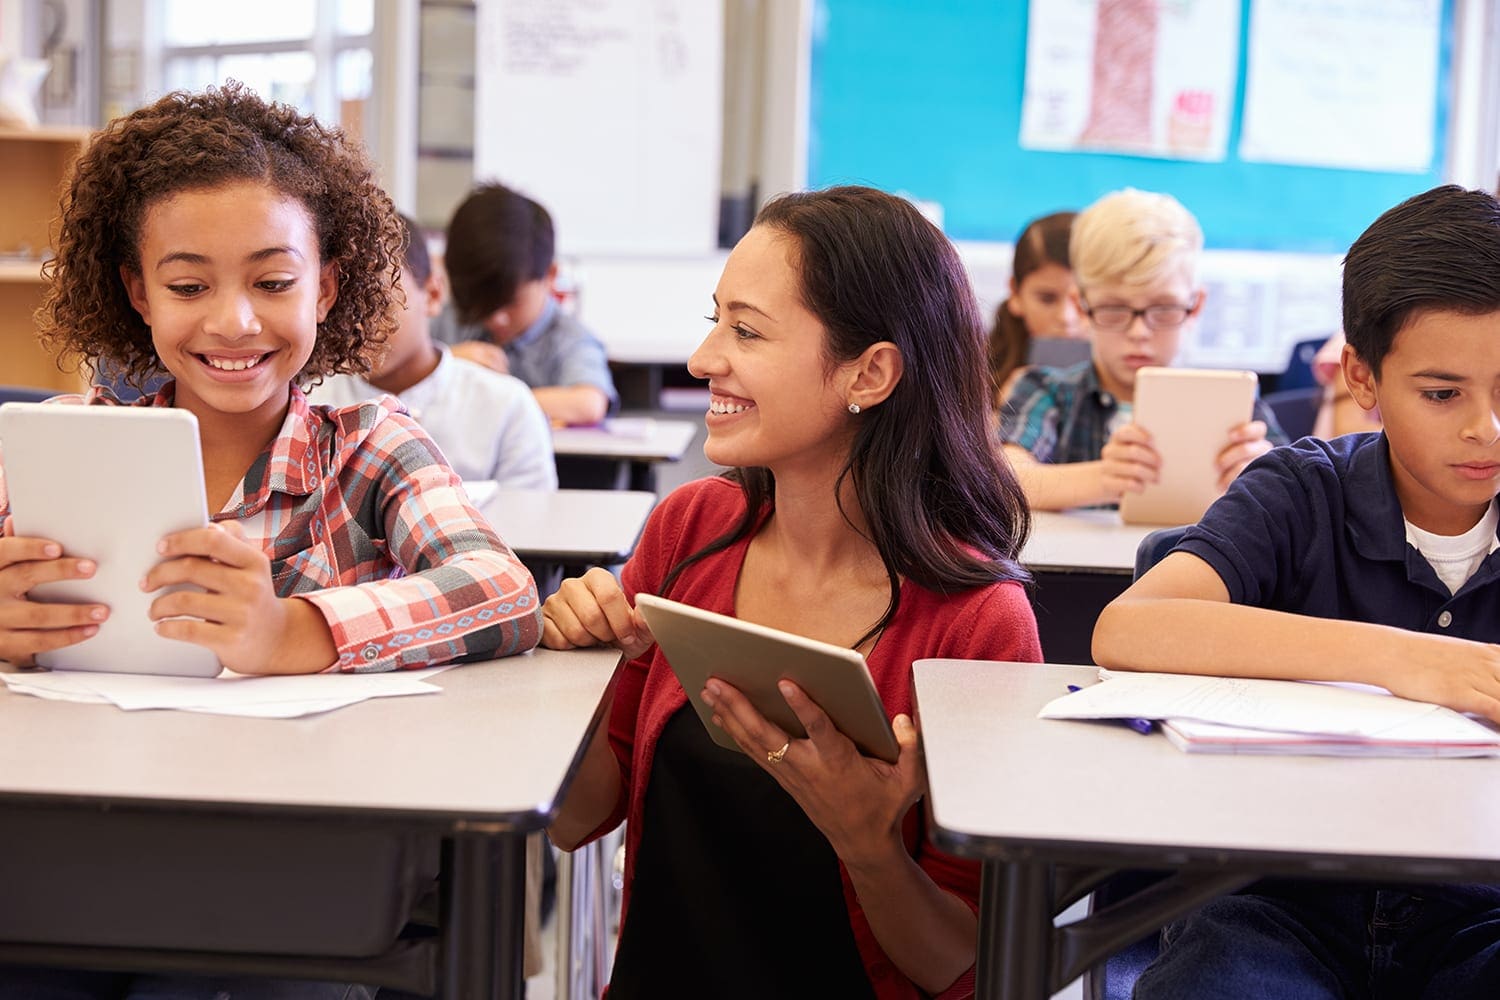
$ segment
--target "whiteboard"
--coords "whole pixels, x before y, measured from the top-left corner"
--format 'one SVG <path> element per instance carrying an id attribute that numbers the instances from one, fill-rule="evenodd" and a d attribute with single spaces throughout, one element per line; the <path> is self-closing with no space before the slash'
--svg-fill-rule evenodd
<path id="1" fill-rule="evenodd" d="M 526 193 L 548 207 L 557 230 L 559 253 L 707 253 L 717 246 L 721 146 L 723 33 L 723 5 L 695 0 L 480 0 L 476 7 L 477 48 L 474 165 L 476 181 L 497 180 Z"/>

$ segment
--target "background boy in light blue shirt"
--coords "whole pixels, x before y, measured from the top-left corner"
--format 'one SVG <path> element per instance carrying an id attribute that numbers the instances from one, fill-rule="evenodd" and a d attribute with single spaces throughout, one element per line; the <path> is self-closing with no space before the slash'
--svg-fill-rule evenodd
<path id="1" fill-rule="evenodd" d="M 434 335 L 453 346 L 457 355 L 514 375 L 530 386 L 551 422 L 564 425 L 597 424 L 619 403 L 603 345 L 580 321 L 560 309 L 552 291 L 557 272 L 554 229 L 549 213 L 535 201 L 501 184 L 479 185 L 456 210 L 447 227 L 445 260 L 453 306 L 434 322 Z"/>

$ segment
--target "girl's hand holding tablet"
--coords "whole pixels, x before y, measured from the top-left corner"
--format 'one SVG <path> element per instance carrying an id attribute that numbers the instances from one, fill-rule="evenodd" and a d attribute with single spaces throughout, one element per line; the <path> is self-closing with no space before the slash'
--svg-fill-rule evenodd
<path id="1" fill-rule="evenodd" d="M 109 608 L 95 604 L 43 603 L 28 599 L 29 590 L 41 584 L 64 580 L 85 579 L 93 575 L 95 567 L 91 560 L 62 557 L 61 545 L 48 539 L 25 537 L 0 537 L 0 659 L 21 666 L 33 666 L 35 654 L 73 645 L 96 634 L 99 623 L 107 619 Z"/>
<path id="2" fill-rule="evenodd" d="M 142 590 L 149 592 L 177 584 L 190 584 L 202 590 L 177 590 L 153 600 L 150 613 L 160 635 L 210 648 L 226 668 L 242 674 L 291 674 L 316 672 L 332 666 L 338 656 L 322 614 L 309 603 L 296 598 L 277 598 L 273 585 L 269 560 L 259 546 L 246 540 L 239 526 L 230 521 L 167 535 L 158 546 L 163 558 L 142 580 Z"/>
<path id="3" fill-rule="evenodd" d="M 794 683 L 784 680 L 778 685 L 782 695 L 807 732 L 807 738 L 794 740 L 763 716 L 738 689 L 715 678 L 708 683 L 702 696 L 715 710 L 715 721 L 792 796 L 848 867 L 875 866 L 907 858 L 901 835 L 901 820 L 926 791 L 926 772 L 918 750 L 917 731 L 909 716 L 899 713 L 892 722 L 900 754 L 895 765 L 864 754 L 830 720 L 827 714 Z"/>

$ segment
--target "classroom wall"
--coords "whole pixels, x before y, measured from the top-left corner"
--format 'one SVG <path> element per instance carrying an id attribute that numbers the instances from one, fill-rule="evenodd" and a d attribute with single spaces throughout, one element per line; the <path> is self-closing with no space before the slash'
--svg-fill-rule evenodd
<path id="1" fill-rule="evenodd" d="M 1253 2 L 1239 3 L 1238 64 L 1226 155 L 1221 162 L 1088 152 L 1059 152 L 1021 148 L 1020 139 L 1027 58 L 1028 4 L 970 0 L 819 0 L 814 39 L 810 181 L 815 187 L 858 180 L 941 205 L 947 231 L 959 240 L 1009 241 L 1030 218 L 1061 208 L 1080 207 L 1123 185 L 1171 192 L 1197 215 L 1212 248 L 1305 253 L 1341 253 L 1374 217 L 1389 206 L 1444 180 L 1453 0 L 1442 0 L 1434 157 L 1424 170 L 1412 172 L 1336 169 L 1246 161 L 1239 155 Z"/>
<path id="2" fill-rule="evenodd" d="M 1065 206 L 1080 207 L 1109 190 L 1128 185 L 1174 192 L 1201 218 L 1209 247 L 1201 270 L 1209 292 L 1198 334 L 1181 352 L 1181 363 L 1280 371 L 1297 341 L 1330 334 L 1339 326 L 1340 259 L 1348 244 L 1381 210 L 1462 170 L 1461 180 L 1494 171 L 1473 165 L 1493 146 L 1494 118 L 1482 118 L 1496 71 L 1481 72 L 1481 57 L 1494 51 L 1495 16 L 1485 0 L 1443 0 L 1441 103 L 1430 169 L 1414 173 L 1338 170 L 1244 162 L 1236 154 L 1241 123 L 1236 113 L 1225 163 L 1198 163 L 1121 155 L 1035 152 L 1018 147 L 1027 31 L 1027 3 L 984 0 L 813 0 L 809 10 L 808 185 L 858 181 L 906 193 L 933 210 L 959 247 L 987 316 L 1004 297 L 1010 266 L 1010 239 L 1031 217 Z M 661 294 L 630 294 L 616 274 L 639 274 L 632 263 L 586 258 L 581 261 L 582 310 L 614 350 L 626 355 L 645 345 L 656 355 L 692 339 L 674 324 L 691 322 L 704 283 L 702 262 L 654 261 L 651 273 Z M 1236 94 L 1244 94 L 1251 3 L 1241 3 Z M 1469 114 L 1455 125 L 1447 112 L 1450 89 Z M 1467 32 L 1454 55 L 1454 24 L 1462 18 Z M 604 287 L 590 302 L 589 275 Z"/>

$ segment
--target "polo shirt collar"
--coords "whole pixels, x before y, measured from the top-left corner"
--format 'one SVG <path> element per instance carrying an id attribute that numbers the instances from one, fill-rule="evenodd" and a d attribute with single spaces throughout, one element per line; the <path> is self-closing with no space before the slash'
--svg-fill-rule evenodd
<path id="1" fill-rule="evenodd" d="M 534 322 L 509 344 L 513 346 L 517 346 L 527 344 L 536 340 L 550 327 L 559 307 L 557 301 L 552 295 L 548 294 L 542 311 Z"/>
<path id="2" fill-rule="evenodd" d="M 1403 515 L 1391 473 L 1388 441 L 1384 432 L 1380 432 L 1377 441 L 1358 448 L 1359 440 L 1355 436 L 1345 439 L 1352 446 L 1344 488 L 1345 496 L 1354 500 L 1345 504 L 1346 530 L 1353 545 L 1361 555 L 1374 560 L 1406 561 L 1408 545 L 1406 541 Z"/>
<path id="3" fill-rule="evenodd" d="M 1345 503 L 1346 529 L 1352 544 L 1361 555 L 1372 560 L 1400 561 L 1406 565 L 1408 578 L 1447 593 L 1446 587 L 1438 583 L 1435 573 L 1422 555 L 1407 541 L 1404 516 L 1394 486 L 1394 478 L 1390 468 L 1389 444 L 1385 432 L 1380 432 L 1376 442 L 1352 449 L 1345 484 L 1345 497 L 1359 498 L 1357 503 Z M 1473 581 L 1486 582 L 1500 571 L 1500 563 L 1494 568 L 1488 560 L 1460 590 L 1466 590 Z M 1350 436 L 1347 440 L 1354 442 L 1357 438 Z"/>

